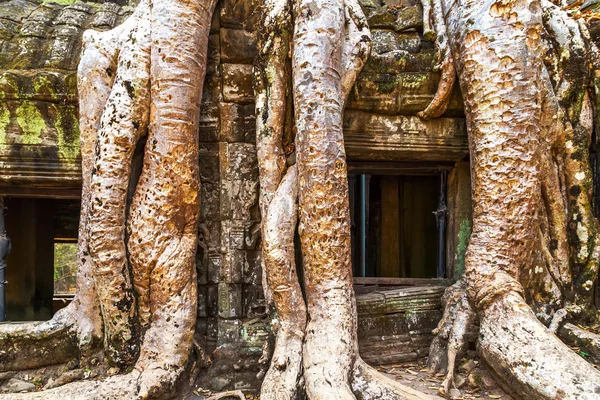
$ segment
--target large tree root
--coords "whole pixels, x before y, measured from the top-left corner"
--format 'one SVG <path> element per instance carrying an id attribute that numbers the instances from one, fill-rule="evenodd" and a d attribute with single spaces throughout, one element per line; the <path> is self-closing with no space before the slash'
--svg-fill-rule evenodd
<path id="1" fill-rule="evenodd" d="M 438 65 L 436 67 L 441 73 L 436 93 L 431 101 L 425 109 L 416 114 L 423 119 L 430 119 L 440 117 L 446 110 L 448 106 L 456 78 L 456 72 L 452 55 L 449 47 L 447 31 L 443 14 L 441 0 L 425 0 L 423 3 L 423 13 L 424 35 L 428 35 L 428 28 L 433 20 L 433 31 L 436 38 L 435 43 L 438 61 Z"/>
<path id="2" fill-rule="evenodd" d="M 288 58 L 290 22 L 290 5 L 287 1 L 267 2 L 265 26 L 260 39 L 257 78 L 257 142 L 261 184 L 261 207 L 263 214 L 263 253 L 265 270 L 278 314 L 277 343 L 272 363 L 263 383 L 261 399 L 296 399 L 303 388 L 310 399 L 377 399 L 386 398 L 409 399 L 425 399 L 429 397 L 386 378 L 364 363 L 359 357 L 356 333 L 356 314 L 350 264 L 349 221 L 346 167 L 341 126 L 343 106 L 352 86 L 366 59 L 370 46 L 370 35 L 362 11 L 356 2 L 298 0 L 292 5 L 295 24 L 292 58 L 294 77 L 294 118 L 296 130 L 296 164 L 286 167 L 283 139 L 287 116 L 292 110 L 283 97 L 288 87 Z M 293 240 L 297 209 L 296 202 L 297 192 L 299 196 L 300 224 L 299 230 L 303 253 L 305 305 L 295 270 Z"/>
<path id="3" fill-rule="evenodd" d="M 260 202 L 262 217 L 262 247 L 264 274 L 270 295 L 277 311 L 276 340 L 270 366 L 263 380 L 260 396 L 264 399 L 294 399 L 302 389 L 302 350 L 306 320 L 306 307 L 296 272 L 294 241 L 297 219 L 297 167 L 293 165 L 287 168 L 283 139 L 285 130 L 289 129 L 290 116 L 290 63 L 289 57 L 291 22 L 291 5 L 287 0 L 266 1 L 262 30 L 259 37 L 259 54 L 257 58 L 255 72 L 257 123 L 257 147 L 261 189 Z"/>
<path id="4" fill-rule="evenodd" d="M 522 298 L 523 290 L 518 279 L 534 268 L 538 274 L 537 257 L 533 252 L 541 237 L 557 235 L 547 225 L 541 231 L 536 209 L 542 203 L 543 179 L 549 168 L 539 161 L 546 143 L 563 140 L 571 134 L 569 130 L 553 131 L 551 127 L 563 124 L 559 113 L 554 113 L 554 124 L 544 117 L 544 105 L 552 104 L 555 89 L 550 86 L 544 58 L 542 9 L 540 2 L 471 2 L 466 0 L 457 2 L 443 1 L 443 10 L 465 102 L 474 175 L 473 198 L 473 231 L 466 257 L 467 292 L 470 300 L 480 315 L 479 351 L 483 359 L 510 392 L 527 399 L 546 399 L 567 398 L 588 399 L 597 398 L 600 391 L 600 373 L 573 352 L 539 321 Z M 569 242 L 571 262 L 575 277 L 582 272 L 594 274 L 595 263 L 588 260 L 596 251 L 595 228 L 587 213 L 586 199 L 579 195 L 588 191 L 581 188 L 567 195 L 569 205 L 577 204 L 579 219 L 571 226 L 579 228 L 581 244 Z M 574 157 L 567 151 L 568 159 L 563 159 L 567 183 L 573 177 L 586 177 L 585 157 Z M 549 223 L 560 222 L 547 199 L 560 193 L 547 185 L 545 189 Z M 559 257 L 562 250 L 553 245 L 547 248 L 548 259 Z M 585 125 L 573 130 L 572 140 L 585 138 Z M 559 262 L 547 269 L 565 281 Z M 568 42 L 570 28 L 558 28 L 561 40 Z M 584 97 L 579 110 L 587 110 Z"/>
<path id="5" fill-rule="evenodd" d="M 468 343 L 467 336 L 475 321 L 476 315 L 469 302 L 467 297 L 465 280 L 461 279 L 445 291 L 442 301 L 444 308 L 444 312 L 437 328 L 432 332 L 435 336 L 430 346 L 428 365 L 430 372 L 444 371 L 447 374 L 440 388 L 440 393 L 448 396 L 452 387 L 454 387 L 454 375 L 456 367 L 456 359 L 459 359 L 464 352 Z"/>
<path id="6" fill-rule="evenodd" d="M 73 316 L 65 310 L 50 321 L 43 322 L 8 324 L 0 324 L 0 372 L 31 369 L 56 364 L 65 363 L 78 356 L 79 350 Z"/>
<path id="7" fill-rule="evenodd" d="M 512 293 L 499 299 L 486 309 L 481 318 L 479 344 L 479 352 L 488 365 L 493 369 L 501 384 L 524 399 L 597 399 L 600 392 L 600 372 L 572 351 L 545 327 L 541 324 L 521 297 Z"/>
<path id="8" fill-rule="evenodd" d="M 175 393 L 175 386 L 185 368 L 192 346 L 196 312 L 196 281 L 194 261 L 197 244 L 197 223 L 199 211 L 198 144 L 197 130 L 210 23 L 215 1 L 195 2 L 164 0 L 141 1 L 134 14 L 123 25 L 106 33 L 86 33 L 79 78 L 84 183 L 80 241 L 80 263 L 77 298 L 61 315 L 30 332 L 35 340 L 44 339 L 54 330 L 60 333 L 67 329 L 71 345 L 77 332 L 81 353 L 89 354 L 101 342 L 110 366 L 134 371 L 105 380 L 74 383 L 39 394 L 27 394 L 16 398 L 59 398 L 114 399 L 160 397 Z M 130 182 L 132 155 L 138 141 L 148 131 L 142 172 L 138 182 Z M 13 329 L 7 337 L 25 342 L 26 334 Z M 27 367 L 42 366 L 51 356 L 45 355 L 39 360 L 28 363 Z M 51 351 L 58 363 L 63 359 L 61 345 Z M 129 211 L 127 207 L 128 190 L 135 187 Z M 5 366 L 13 367 L 10 353 Z"/>

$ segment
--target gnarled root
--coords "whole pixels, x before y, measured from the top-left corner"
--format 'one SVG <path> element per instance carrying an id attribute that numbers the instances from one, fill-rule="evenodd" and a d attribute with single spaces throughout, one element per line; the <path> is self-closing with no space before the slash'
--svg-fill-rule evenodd
<path id="1" fill-rule="evenodd" d="M 357 394 L 357 398 L 365 400 L 393 399 L 396 400 L 434 400 L 433 397 L 401 384 L 384 376 L 360 359 L 355 362 L 352 381 L 352 389 Z"/>
<path id="2" fill-rule="evenodd" d="M 447 289 L 443 297 L 442 301 L 444 305 L 444 313 L 442 318 L 437 327 L 432 333 L 436 336 L 432 342 L 429 355 L 428 365 L 430 372 L 442 371 L 446 371 L 446 376 L 440 388 L 440 392 L 445 395 L 449 395 L 450 390 L 454 385 L 454 375 L 456 367 L 455 363 L 464 351 L 467 344 L 467 334 L 474 323 L 476 316 L 468 300 L 466 290 L 466 282 L 462 279 Z"/>
<path id="3" fill-rule="evenodd" d="M 75 319 L 71 307 L 60 311 L 51 321 L 26 323 L 0 324 L 0 372 L 31 369 L 51 365 L 65 363 L 79 355 L 76 331 Z"/>
<path id="4" fill-rule="evenodd" d="M 263 221 L 263 233 L 264 237 L 263 252 L 268 280 L 277 310 L 278 320 L 278 326 L 275 348 L 270 367 L 266 375 L 261 388 L 261 397 L 268 399 L 292 399 L 296 397 L 302 374 L 302 350 L 306 320 L 306 308 L 296 273 L 294 258 L 294 235 L 297 219 L 297 168 L 294 164 L 288 170 L 269 205 L 267 216 Z"/>
<path id="5" fill-rule="evenodd" d="M 287 99 L 290 83 L 290 70 L 289 55 L 291 24 L 291 4 L 286 0 L 275 0 L 266 2 L 262 31 L 259 36 L 259 54 L 256 64 L 256 90 L 257 126 L 257 147 L 261 189 L 260 204 L 263 218 L 262 227 L 262 238 L 263 270 L 271 297 L 277 311 L 276 340 L 271 363 L 261 386 L 261 398 L 283 400 L 296 398 L 301 387 L 302 367 L 302 349 L 306 319 L 306 308 L 296 272 L 294 245 L 294 236 L 297 220 L 297 166 L 293 165 L 286 169 L 286 156 L 282 142 L 290 106 Z"/>
<path id="6" fill-rule="evenodd" d="M 442 8 L 441 0 L 427 0 L 423 2 L 424 36 L 427 32 L 427 28 L 431 19 L 433 20 L 433 25 L 436 37 L 435 43 L 438 61 L 437 69 L 439 69 L 441 74 L 436 93 L 433 99 L 425 109 L 417 113 L 420 118 L 429 119 L 440 117 L 446 110 L 449 103 L 456 78 L 456 72 L 452 53 L 449 47 L 447 30 Z"/>
<path id="7" fill-rule="evenodd" d="M 502 386 L 509 391 L 518 393 L 522 398 L 541 399 L 597 399 L 600 388 L 600 373 L 571 350 L 545 327 L 541 324 L 521 297 L 514 293 L 509 293 L 495 301 L 483 313 L 480 324 L 479 351 L 482 357 L 494 372 Z"/>
<path id="8" fill-rule="evenodd" d="M 80 264 L 77 298 L 67 309 L 79 324 L 65 325 L 82 334 L 81 343 L 93 343 L 104 330 L 104 347 L 109 363 L 122 369 L 134 367 L 133 372 L 101 381 L 77 382 L 42 393 L 26 394 L 24 398 L 57 398 L 114 399 L 160 397 L 173 393 L 191 352 L 196 312 L 196 281 L 194 261 L 197 244 L 197 222 L 199 211 L 198 146 L 197 130 L 211 16 L 216 1 L 192 2 L 165 0 L 148 0 L 140 3 L 135 12 L 123 25 L 105 34 L 86 33 L 84 54 L 79 72 L 82 138 L 82 153 L 84 157 L 84 203 L 89 200 L 82 218 Z M 133 197 L 128 218 L 126 206 L 131 172 L 131 158 L 137 142 L 147 129 L 149 138 L 145 147 L 144 166 Z"/>
<path id="9" fill-rule="evenodd" d="M 242 391 L 238 390 L 234 390 L 232 391 L 228 391 L 220 393 L 213 395 L 206 400 L 218 400 L 230 397 L 236 397 L 240 400 L 245 400 L 245 398 Z"/>
<path id="10" fill-rule="evenodd" d="M 257 141 L 261 188 L 261 208 L 263 215 L 263 247 L 264 265 L 280 322 L 275 353 L 262 388 L 261 398 L 287 399 L 296 398 L 303 379 L 307 397 L 314 399 L 396 398 L 401 399 L 424 399 L 428 397 L 385 378 L 364 363 L 359 357 L 356 333 L 356 314 L 350 262 L 349 208 L 347 194 L 347 175 L 341 125 L 344 102 L 368 55 L 370 47 L 370 35 L 364 15 L 356 2 L 299 0 L 294 3 L 295 39 L 292 58 L 295 87 L 294 94 L 295 125 L 297 129 L 296 148 L 296 164 L 286 169 L 282 140 L 287 109 L 281 95 L 287 90 L 287 30 L 267 27 L 259 40 L 259 60 L 257 64 L 263 71 L 257 71 Z M 300 225 L 299 230 L 303 253 L 305 286 L 309 321 L 305 331 L 306 312 L 293 261 L 293 236 L 296 214 L 296 189 L 299 194 Z M 266 16 L 276 15 L 286 10 L 287 2 L 267 2 Z M 279 23 L 289 21 L 289 15 L 278 18 Z"/>
<path id="11" fill-rule="evenodd" d="M 571 323 L 566 323 L 558 329 L 557 334 L 567 345 L 578 347 L 582 352 L 586 353 L 590 360 L 596 364 L 600 364 L 600 335 L 591 332 L 583 329 Z"/>

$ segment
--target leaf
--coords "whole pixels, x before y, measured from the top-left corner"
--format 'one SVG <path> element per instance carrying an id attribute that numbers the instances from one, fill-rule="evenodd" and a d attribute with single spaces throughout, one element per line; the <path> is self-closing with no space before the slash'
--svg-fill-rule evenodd
<path id="1" fill-rule="evenodd" d="M 492 399 L 500 399 L 502 396 L 501 395 L 489 394 L 488 397 Z"/>
<path id="2" fill-rule="evenodd" d="M 590 354 L 582 350 L 580 352 L 579 350 L 579 355 L 584 358 L 586 358 L 590 356 Z"/>

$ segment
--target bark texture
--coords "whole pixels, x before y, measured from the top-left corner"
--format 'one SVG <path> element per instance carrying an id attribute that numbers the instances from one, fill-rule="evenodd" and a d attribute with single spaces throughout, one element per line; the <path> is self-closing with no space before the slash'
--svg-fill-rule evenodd
<path id="1" fill-rule="evenodd" d="M 537 317 L 548 324 L 556 309 L 563 307 L 589 316 L 592 312 L 591 283 L 596 279 L 598 246 L 597 223 L 591 212 L 590 170 L 588 157 L 593 121 L 589 91 L 592 72 L 596 67 L 595 48 L 588 38 L 586 28 L 550 2 L 488 1 L 443 2 L 439 20 L 444 18 L 464 100 L 469 136 L 473 181 L 473 229 L 465 261 L 467 295 L 480 317 L 479 352 L 506 388 L 520 398 L 545 399 L 568 398 L 586 399 L 597 398 L 600 387 L 600 373 L 563 344 Z M 451 329 L 442 325 L 440 329 L 449 332 L 448 340 L 459 344 L 464 334 L 464 322 L 470 319 L 467 306 L 455 306 Z M 448 384 L 451 383 L 456 346 L 448 345 Z M 535 308 L 535 315 L 525 299 Z"/>
<path id="2" fill-rule="evenodd" d="M 350 223 L 346 161 L 342 129 L 342 118 L 345 101 L 368 55 L 370 48 L 370 34 L 362 11 L 356 2 L 299 0 L 294 2 L 267 2 L 263 29 L 259 43 L 259 57 L 256 63 L 257 141 L 261 186 L 261 209 L 263 216 L 263 255 L 265 271 L 277 312 L 278 326 L 275 354 L 261 390 L 261 399 L 294 399 L 304 392 L 311 399 L 379 399 L 383 398 L 424 399 L 429 397 L 383 377 L 359 358 L 356 330 L 356 310 L 350 260 Z M 302 251 L 304 285 L 300 287 L 295 269 L 293 239 L 297 217 Z M 289 51 L 291 47 L 292 94 L 293 109 L 283 96 L 289 92 Z M 295 146 L 286 146 L 286 132 L 290 130 L 288 123 L 294 123 Z M 293 26 L 293 47 L 289 42 Z M 296 152 L 286 155 L 286 148 Z"/>
<path id="3" fill-rule="evenodd" d="M 19 361 L 9 353 L 2 363 L 2 369 L 24 369 L 64 361 L 67 356 L 76 357 L 79 349 L 83 360 L 99 351 L 105 355 L 108 366 L 129 373 L 112 377 L 103 382 L 91 381 L 75 383 L 43 392 L 12 396 L 16 398 L 83 398 L 87 399 L 164 397 L 175 393 L 175 385 L 185 368 L 192 346 L 197 305 L 195 257 L 199 208 L 198 146 L 198 123 L 211 17 L 215 4 L 215 0 L 199 1 L 144 0 L 121 26 L 105 33 L 85 32 L 84 49 L 78 73 L 83 167 L 82 217 L 80 221 L 79 264 L 76 299 L 49 323 L 17 328 L 2 325 L 3 341 L 30 347 L 43 340 L 45 345 L 37 349 L 38 358 Z M 144 151 L 144 162 L 139 182 L 132 181 L 132 157 L 137 144 L 145 134 L 148 138 Z M 128 189 L 135 188 L 131 202 L 128 207 Z"/>

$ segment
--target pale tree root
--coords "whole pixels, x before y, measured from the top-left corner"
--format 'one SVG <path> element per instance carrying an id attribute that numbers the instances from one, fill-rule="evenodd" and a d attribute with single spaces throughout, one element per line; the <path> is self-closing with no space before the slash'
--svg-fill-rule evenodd
<path id="1" fill-rule="evenodd" d="M 263 221 L 264 226 L 263 231 L 264 239 L 263 252 L 268 280 L 273 296 L 274 303 L 277 307 L 278 325 L 275 347 L 270 367 L 266 375 L 261 388 L 261 397 L 265 399 L 291 399 L 296 398 L 302 374 L 302 353 L 304 334 L 306 323 L 306 308 L 296 273 L 296 268 L 294 260 L 294 236 L 297 220 L 297 168 L 295 164 L 288 169 L 269 205 L 267 216 Z"/>
<path id="2" fill-rule="evenodd" d="M 529 307 L 519 295 L 511 292 L 494 301 L 483 313 L 480 324 L 479 351 L 486 363 L 494 372 L 502 387 L 524 399 L 597 399 L 600 393 L 600 372 L 576 354 L 539 322 Z"/>
<path id="3" fill-rule="evenodd" d="M 63 312 L 49 321 L 43 322 L 8 324 L 0 324 L 0 372 L 32 369 L 52 365 L 64 363 L 78 357 L 79 351 L 73 315 Z"/>
<path id="4" fill-rule="evenodd" d="M 88 85 L 100 82 L 100 97 L 105 97 L 106 103 L 82 104 L 82 125 L 88 135 L 83 141 L 89 154 L 88 144 L 95 141 L 91 163 L 86 163 L 91 172 L 88 196 L 92 205 L 89 211 L 90 218 L 82 231 L 84 236 L 94 236 L 82 251 L 85 278 L 94 280 L 81 295 L 90 300 L 85 311 L 96 312 L 100 306 L 105 348 L 111 364 L 123 370 L 135 362 L 132 372 L 100 381 L 78 382 L 44 392 L 21 395 L 13 398 L 84 399 L 164 398 L 174 393 L 176 384 L 185 369 L 192 345 L 196 311 L 196 280 L 194 264 L 199 206 L 198 153 L 197 130 L 210 22 L 215 2 L 180 2 L 154 0 L 151 5 L 143 1 L 125 25 L 134 24 L 126 33 L 118 28 L 118 38 L 109 42 L 107 49 L 95 45 L 94 35 L 89 35 L 91 53 L 98 55 L 98 65 L 106 67 L 106 74 L 90 69 L 90 81 L 83 83 L 84 99 L 91 99 L 94 89 Z M 125 218 L 131 159 L 137 141 L 148 125 L 149 96 L 153 112 L 142 172 L 133 197 L 129 218 Z M 79 309 L 74 306 L 76 320 L 88 318 L 91 323 L 76 329 L 96 334 L 94 314 L 78 315 Z M 129 273 L 125 248 L 129 251 L 131 269 Z M 124 229 L 126 219 L 128 223 L 128 241 Z M 83 54 L 88 66 L 95 65 Z M 90 132 L 98 128 L 97 138 Z"/>
<path id="5" fill-rule="evenodd" d="M 90 201 L 86 235 L 92 266 L 92 274 L 102 315 L 104 332 L 104 350 L 110 364 L 123 370 L 134 364 L 139 352 L 139 343 L 136 304 L 128 265 L 125 241 L 125 229 L 127 194 L 133 153 L 140 137 L 146 133 L 149 115 L 150 49 L 150 6 L 146 1 L 139 5 L 140 14 L 131 30 L 119 38 L 119 50 L 115 80 L 110 94 L 104 107 L 97 136 L 90 188 Z"/>
<path id="6" fill-rule="evenodd" d="M 298 394 L 302 389 L 302 350 L 306 320 L 306 307 L 296 272 L 294 242 L 297 219 L 297 168 L 295 164 L 288 168 L 283 143 L 284 131 L 288 128 L 286 118 L 289 112 L 290 65 L 289 54 L 291 35 L 291 3 L 286 0 L 266 1 L 262 30 L 259 36 L 259 55 L 256 60 L 255 79 L 257 125 L 257 148 L 261 190 L 260 203 L 262 217 L 262 242 L 263 276 L 266 280 L 266 291 L 277 311 L 277 321 L 274 327 L 276 338 L 271 362 L 261 387 L 261 398 L 283 400 L 298 398 Z"/>
<path id="7" fill-rule="evenodd" d="M 240 400 L 245 400 L 244 393 L 240 390 L 233 390 L 231 391 L 227 391 L 215 394 L 208 398 L 207 400 L 217 400 L 236 397 Z"/>
<path id="8" fill-rule="evenodd" d="M 393 400 L 433 400 L 436 398 L 418 391 L 410 387 L 401 384 L 381 374 L 362 360 L 360 359 L 355 362 L 352 380 L 352 389 L 355 394 L 357 399 L 364 400 L 395 399 Z"/>
<path id="9" fill-rule="evenodd" d="M 580 355 L 584 356 L 594 363 L 596 364 L 600 364 L 600 335 L 590 332 L 575 325 L 567 322 L 563 326 L 559 328 L 557 334 L 566 344 L 576 347 L 580 349 Z"/>
<path id="10" fill-rule="evenodd" d="M 449 104 L 456 78 L 456 72 L 453 57 L 448 44 L 448 36 L 442 9 L 441 0 L 427 0 L 423 2 L 424 6 L 423 10 L 424 27 L 428 26 L 429 21 L 433 19 L 433 26 L 436 38 L 435 44 L 438 61 L 436 68 L 440 71 L 440 79 L 436 93 L 431 101 L 425 109 L 417 113 L 417 116 L 424 119 L 431 119 L 439 117 L 445 112 Z M 428 8 L 424 5 L 428 3 Z"/>
<path id="11" fill-rule="evenodd" d="M 285 29 L 275 29 L 272 35 L 265 26 L 266 35 L 259 39 L 259 66 L 264 70 L 257 73 L 257 142 L 261 188 L 261 210 L 263 214 L 263 253 L 265 270 L 278 314 L 279 324 L 275 353 L 261 391 L 261 399 L 294 399 L 299 397 L 298 387 L 304 385 L 307 397 L 313 399 L 429 399 L 426 395 L 412 390 L 384 377 L 359 359 L 356 333 L 356 311 L 351 280 L 346 170 L 341 129 L 341 119 L 344 102 L 368 55 L 370 47 L 370 36 L 364 15 L 356 2 L 319 1 L 317 14 L 310 9 L 316 4 L 302 0 L 294 3 L 295 28 L 292 58 L 295 85 L 294 96 L 295 125 L 297 129 L 296 164 L 286 169 L 282 140 L 286 114 L 289 110 L 280 95 L 286 91 L 287 77 L 280 75 L 286 72 L 288 47 Z M 296 218 L 296 193 L 299 194 L 300 225 L 299 232 L 303 249 L 305 288 L 309 308 L 306 314 L 293 259 L 293 236 Z M 276 15 L 286 10 L 287 2 L 267 3 L 266 15 Z M 307 313 L 310 319 L 308 326 L 304 327 Z M 277 21 L 288 21 L 289 16 L 283 16 Z"/>
<path id="12" fill-rule="evenodd" d="M 132 30 L 136 24 L 143 7 L 140 7 L 125 23 L 110 31 L 104 32 L 86 31 L 83 36 L 83 49 L 78 76 L 78 85 L 81 120 L 80 124 L 82 163 L 82 206 L 79 231 L 78 256 L 77 292 L 73 301 L 65 308 L 61 310 L 49 321 L 41 323 L 7 324 L 0 325 L 0 341 L 3 353 L 0 359 L 0 371 L 29 369 L 64 363 L 79 357 L 84 360 L 95 352 L 102 337 L 102 320 L 93 277 L 93 265 L 89 254 L 87 225 L 91 195 L 90 186 L 98 132 L 105 105 L 111 93 L 116 74 L 120 40 Z"/>
<path id="13" fill-rule="evenodd" d="M 447 373 L 448 361 L 448 341 L 456 316 L 458 315 L 462 297 L 466 290 L 466 281 L 462 279 L 446 289 L 441 300 L 443 311 L 443 315 L 437 326 L 433 331 L 434 338 L 431 342 L 427 366 L 430 372 L 433 373 L 440 372 Z"/>
<path id="14" fill-rule="evenodd" d="M 444 312 L 437 328 L 432 332 L 435 336 L 430 347 L 428 366 L 431 373 L 441 371 L 446 372 L 446 376 L 440 387 L 440 393 L 449 397 L 450 389 L 454 387 L 454 376 L 456 368 L 456 358 L 460 359 L 466 349 L 468 342 L 468 335 L 475 322 L 476 315 L 469 302 L 466 291 L 466 282 L 462 279 L 445 290 L 442 300 L 444 307 Z"/>
<path id="15" fill-rule="evenodd" d="M 302 248 L 307 308 L 309 317 L 303 351 L 303 363 L 306 394 L 311 399 L 427 399 L 427 395 L 408 389 L 386 378 L 364 363 L 358 354 L 356 331 L 356 311 L 350 263 L 350 237 L 347 186 L 347 172 L 342 133 L 342 116 L 345 100 L 355 79 L 366 59 L 370 45 L 370 34 L 359 7 L 354 2 L 318 1 L 318 13 L 312 11 L 317 4 L 310 0 L 301 0 L 294 3 L 295 37 L 292 60 L 294 79 L 294 107 L 297 132 L 296 141 L 296 154 L 299 176 L 299 232 Z"/>

